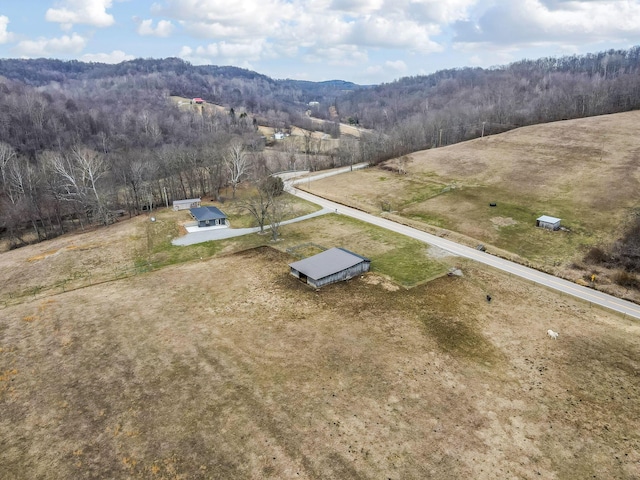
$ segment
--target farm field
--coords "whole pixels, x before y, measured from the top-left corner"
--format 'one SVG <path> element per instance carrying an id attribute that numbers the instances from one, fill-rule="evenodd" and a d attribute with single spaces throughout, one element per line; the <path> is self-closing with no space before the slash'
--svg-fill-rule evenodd
<path id="1" fill-rule="evenodd" d="M 174 212 L 159 212 L 153 227 L 144 216 L 99 230 L 60 238 L 0 255 L 2 294 L 13 293 L 0 309 L 0 478 L 437 478 L 564 478 L 640 479 L 640 326 L 634 322 L 455 257 L 417 247 L 337 214 L 283 227 L 282 241 L 272 245 L 260 235 L 175 250 L 161 240 L 174 234 L 180 217 Z M 312 244 L 328 247 L 338 244 L 373 258 L 374 272 L 315 292 L 288 274 L 287 264 Z M 58 281 L 91 270 L 91 282 L 67 281 L 62 289 Z M 462 269 L 463 277 L 441 275 L 452 265 Z M 16 270 L 32 283 L 14 288 Z M 112 276 L 116 268 L 137 269 L 132 276 Z M 545 335 L 549 327 L 561 333 L 557 341 Z M 46 278 L 50 287 L 37 289 Z"/>
<path id="2" fill-rule="evenodd" d="M 526 263 L 572 280 L 585 280 L 595 273 L 602 282 L 599 287 L 621 296 L 634 294 L 616 288 L 608 278 L 607 272 L 585 265 L 582 259 L 591 246 L 609 244 L 621 237 L 630 218 L 637 214 L 640 173 L 640 151 L 635 140 L 640 119 L 639 111 L 527 127 L 451 146 L 419 152 L 389 161 L 377 167 L 315 182 L 309 188 L 310 192 L 374 213 L 383 213 L 426 229 L 459 233 L 459 240 L 474 246 L 483 243 L 498 251 L 509 252 Z M 535 227 L 535 219 L 543 214 L 559 217 L 568 230 L 552 233 Z"/>

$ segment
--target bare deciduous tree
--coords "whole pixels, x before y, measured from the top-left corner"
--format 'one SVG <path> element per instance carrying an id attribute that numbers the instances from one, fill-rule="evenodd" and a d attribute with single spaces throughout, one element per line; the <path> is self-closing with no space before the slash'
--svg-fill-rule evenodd
<path id="1" fill-rule="evenodd" d="M 291 207 L 288 196 L 284 195 L 280 195 L 272 199 L 270 207 L 267 213 L 267 217 L 270 227 L 271 235 L 274 242 L 278 240 L 280 235 L 280 229 L 282 222 L 289 213 L 291 209 Z"/>
<path id="2" fill-rule="evenodd" d="M 94 151 L 80 147 L 75 147 L 68 155 L 56 154 L 49 156 L 50 167 L 57 178 L 57 187 L 59 198 L 66 201 L 79 203 L 85 211 L 87 215 L 96 217 L 104 224 L 109 224 L 109 213 L 105 199 L 99 190 L 98 184 L 107 172 L 106 164 L 103 156 Z"/>
<path id="3" fill-rule="evenodd" d="M 9 188 L 8 179 L 10 164 L 16 156 L 16 152 L 10 145 L 0 141 L 0 173 L 2 181 L 2 192 L 9 196 L 10 196 L 10 192 Z"/>
<path id="4" fill-rule="evenodd" d="M 232 196 L 235 197 L 237 187 L 248 174 L 250 165 L 249 158 L 245 150 L 244 145 L 239 141 L 233 140 L 227 149 L 225 156 L 225 163 L 229 176 L 229 182 L 231 183 L 233 192 Z"/>
<path id="5" fill-rule="evenodd" d="M 240 201 L 239 204 L 241 208 L 249 212 L 256 220 L 260 229 L 260 233 L 264 233 L 264 227 L 267 222 L 271 222 L 271 218 L 273 214 L 272 210 L 277 207 L 274 206 L 283 192 L 284 186 L 282 179 L 279 177 L 268 176 L 257 182 L 255 193 L 247 198 Z"/>

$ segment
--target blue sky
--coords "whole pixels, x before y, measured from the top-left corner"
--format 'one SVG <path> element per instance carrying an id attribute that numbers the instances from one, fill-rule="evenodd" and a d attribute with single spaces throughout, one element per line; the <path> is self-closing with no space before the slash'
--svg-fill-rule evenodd
<path id="1" fill-rule="evenodd" d="M 388 82 L 406 76 L 432 73 L 440 69 L 470 66 L 491 67 L 527 58 L 596 52 L 613 48 L 627 48 L 640 44 L 640 0 L 233 0 L 0 0 L 0 58 L 53 58 L 114 63 L 139 57 L 150 58 L 180 57 L 194 64 L 234 65 L 254 70 L 275 78 L 291 78 L 316 81 L 339 79 L 365 84 Z"/>

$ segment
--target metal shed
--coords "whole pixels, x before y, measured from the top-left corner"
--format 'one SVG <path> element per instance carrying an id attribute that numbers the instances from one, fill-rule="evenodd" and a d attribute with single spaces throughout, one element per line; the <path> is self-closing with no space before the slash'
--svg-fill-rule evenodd
<path id="1" fill-rule="evenodd" d="M 560 225 L 561 219 L 559 218 L 544 215 L 536 219 L 536 226 L 539 227 L 551 230 L 560 230 Z"/>
<path id="2" fill-rule="evenodd" d="M 220 226 L 227 226 L 227 216 L 220 210 L 216 207 L 212 206 L 207 206 L 205 207 L 191 208 L 190 213 L 197 222 L 199 227 Z"/>
<path id="3" fill-rule="evenodd" d="M 290 273 L 297 278 L 304 282 L 317 288 L 333 283 L 349 279 L 370 270 L 371 260 L 343 248 L 332 248 L 314 256 L 290 264 Z"/>
<path id="4" fill-rule="evenodd" d="M 201 198 L 193 198 L 195 199 L 173 200 L 173 211 L 183 210 L 200 207 L 201 205 Z"/>

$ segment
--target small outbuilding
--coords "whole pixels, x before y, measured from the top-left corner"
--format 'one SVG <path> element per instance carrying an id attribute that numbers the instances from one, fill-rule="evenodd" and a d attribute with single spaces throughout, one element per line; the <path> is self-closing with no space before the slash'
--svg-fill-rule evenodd
<path id="1" fill-rule="evenodd" d="M 223 226 L 228 226 L 227 216 L 220 210 L 216 207 L 212 206 L 207 206 L 203 207 L 191 208 L 190 212 L 193 218 L 197 221 L 198 227 Z"/>
<path id="2" fill-rule="evenodd" d="M 184 210 L 199 207 L 201 206 L 201 198 L 193 198 L 195 199 L 173 200 L 173 211 Z"/>
<path id="3" fill-rule="evenodd" d="M 560 225 L 561 219 L 559 218 L 544 215 L 536 219 L 536 226 L 542 228 L 553 230 L 560 230 Z"/>
<path id="4" fill-rule="evenodd" d="M 303 282 L 318 288 L 333 283 L 349 279 L 368 271 L 370 270 L 371 260 L 343 248 L 332 248 L 321 253 L 293 263 L 289 264 L 291 274 Z"/>

